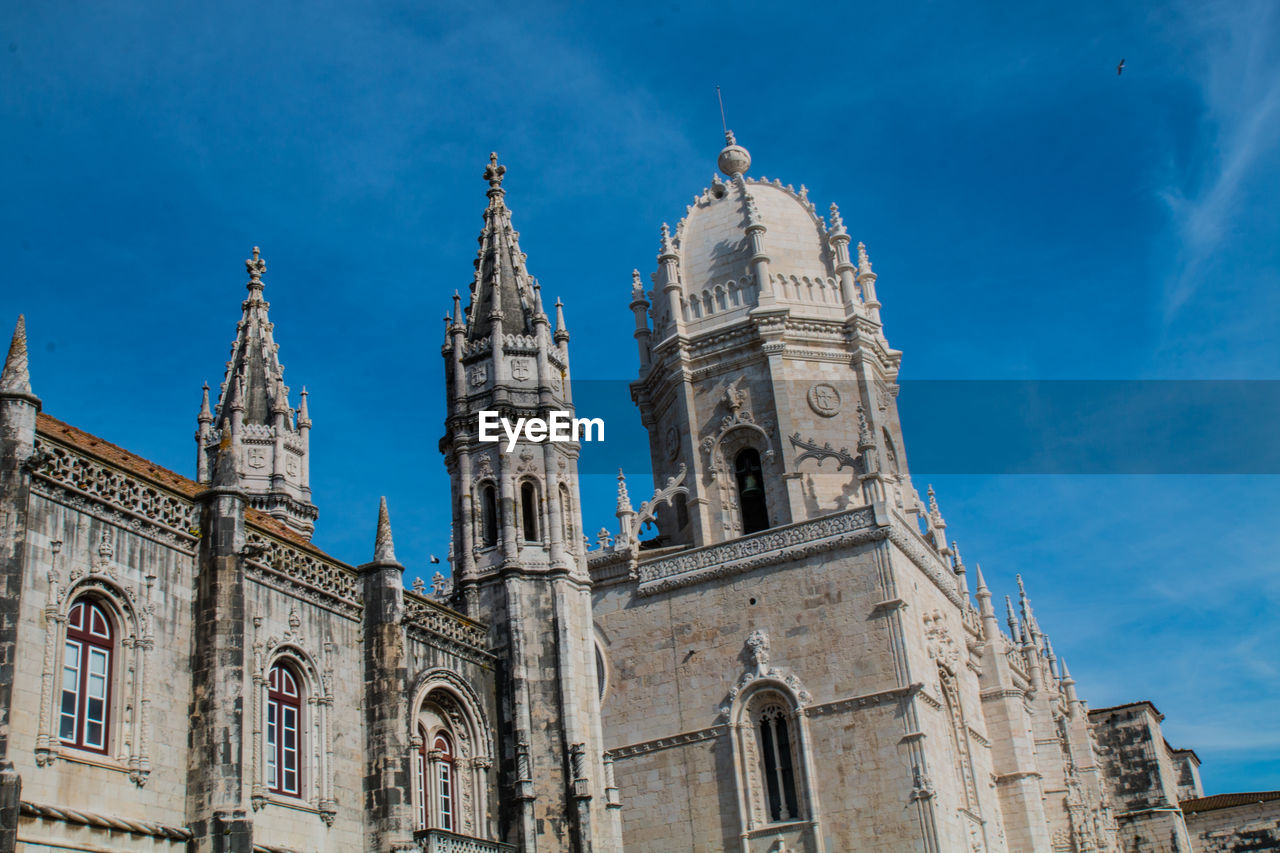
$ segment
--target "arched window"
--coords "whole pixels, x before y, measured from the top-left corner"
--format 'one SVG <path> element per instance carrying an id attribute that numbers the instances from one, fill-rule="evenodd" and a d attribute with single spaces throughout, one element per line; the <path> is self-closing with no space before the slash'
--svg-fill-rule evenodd
<path id="1" fill-rule="evenodd" d="M 743 532 L 748 534 L 767 529 L 769 524 L 761 464 L 758 451 L 753 448 L 745 448 L 736 455 L 734 468 L 742 517 Z"/>
<path id="2" fill-rule="evenodd" d="M 521 511 L 524 541 L 529 542 L 538 542 L 537 496 L 535 484 L 526 482 L 521 485 Z"/>
<path id="3" fill-rule="evenodd" d="M 480 490 L 481 542 L 483 547 L 490 547 L 497 544 L 498 534 L 498 519 L 496 493 L 493 483 L 485 483 Z"/>
<path id="4" fill-rule="evenodd" d="M 788 714 L 781 704 L 773 703 L 763 707 L 757 718 L 757 722 L 768 818 L 772 822 L 794 820 L 800 816 L 796 791 L 794 761 L 792 747 L 793 741 Z"/>
<path id="5" fill-rule="evenodd" d="M 301 757 L 300 740 L 302 724 L 300 680 L 288 666 L 278 662 L 270 670 L 268 685 L 267 724 L 267 767 L 268 787 L 271 792 L 292 796 L 300 796 Z"/>
<path id="6" fill-rule="evenodd" d="M 77 600 L 69 611 L 64 649 L 59 729 L 59 738 L 62 744 L 103 753 L 108 752 L 111 689 L 114 642 L 112 622 L 103 606 L 92 598 Z"/>
<path id="7" fill-rule="evenodd" d="M 675 510 L 677 531 L 683 530 L 689 523 L 688 503 L 685 494 L 679 492 L 674 499 L 674 506 Z"/>
<path id="8" fill-rule="evenodd" d="M 455 827 L 456 802 L 454 792 L 454 755 L 450 738 L 441 731 L 436 736 L 433 743 L 434 758 L 436 763 L 436 788 L 435 792 L 440 828 L 452 831 Z"/>

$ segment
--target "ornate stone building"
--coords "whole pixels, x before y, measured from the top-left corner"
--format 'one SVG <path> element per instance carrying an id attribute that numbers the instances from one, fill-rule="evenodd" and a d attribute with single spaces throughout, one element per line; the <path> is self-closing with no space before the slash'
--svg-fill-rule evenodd
<path id="1" fill-rule="evenodd" d="M 1022 590 L 1000 603 L 955 547 L 931 489 L 922 500 L 912 479 L 896 403 L 901 354 L 887 343 L 870 259 L 848 233 L 834 204 L 824 219 L 801 189 L 747 176 L 751 157 L 730 135 L 715 178 L 672 233 L 665 225 L 650 286 L 635 272 L 630 293 L 641 372 L 631 388 L 649 437 L 656 494 L 635 509 L 620 474 L 616 530 L 584 537 L 576 444 L 521 440 L 511 449 L 479 439 L 479 412 L 531 418 L 574 409 L 568 333 L 560 303 L 549 314 L 519 246 L 496 157 L 485 172 L 488 199 L 467 309 L 455 293 L 442 349 L 447 406 L 442 452 L 451 482 L 453 578 L 405 590 L 384 501 L 370 562 L 354 567 L 315 548 L 307 397 L 286 387 L 264 295 L 265 263 L 255 248 L 235 341 L 215 403 L 206 386 L 198 418 L 196 476 L 191 480 L 43 413 L 30 382 L 21 318 L 0 381 L 0 851 L 318 851 L 743 851 L 964 851 L 970 853 L 1232 850 L 1275 829 L 1277 797 L 1203 798 L 1193 751 L 1168 748 L 1150 702 L 1089 711 Z"/>

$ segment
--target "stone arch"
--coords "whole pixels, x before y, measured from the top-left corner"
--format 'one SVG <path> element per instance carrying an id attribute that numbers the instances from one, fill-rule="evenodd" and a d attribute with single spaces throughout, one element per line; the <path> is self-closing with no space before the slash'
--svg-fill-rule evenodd
<path id="1" fill-rule="evenodd" d="M 72 569 L 64 587 L 56 566 L 49 574 L 48 629 L 46 633 L 35 755 L 37 766 L 51 765 L 63 748 L 59 733 L 59 714 L 55 713 L 56 696 L 60 693 L 58 673 L 63 670 L 69 614 L 79 600 L 91 599 L 104 606 L 115 629 L 115 660 L 110 663 L 109 724 L 105 757 L 127 769 L 130 780 L 140 787 L 145 785 L 150 773 L 150 659 L 154 644 L 154 606 L 151 600 L 153 576 L 135 593 L 122 582 L 109 531 L 103 531 L 96 557 Z"/>
<path id="2" fill-rule="evenodd" d="M 317 655 L 301 634 L 301 621 L 295 609 L 291 609 L 288 622 L 290 629 L 279 636 L 262 637 L 263 617 L 254 618 L 251 709 L 252 731 L 251 767 L 251 805 L 256 812 L 271 803 L 274 796 L 268 789 L 266 751 L 268 747 L 268 684 L 272 668 L 281 663 L 287 664 L 301 681 L 303 717 L 300 730 L 301 777 L 298 798 L 314 807 L 326 825 L 332 825 L 337 813 L 337 803 L 334 792 L 331 716 L 333 707 L 331 654 L 333 643 L 323 643 L 323 655 Z"/>
<path id="3" fill-rule="evenodd" d="M 419 732 L 419 724 L 426 725 L 429 740 L 441 731 L 448 733 L 454 745 L 455 755 L 456 822 L 452 831 L 475 837 L 487 837 L 489 805 L 488 798 L 488 771 L 492 767 L 495 746 L 493 733 L 479 697 L 469 683 L 455 672 L 437 667 L 419 673 L 409 697 L 407 739 L 410 764 L 414 769 L 411 791 L 414 814 L 424 816 L 426 826 L 433 826 L 432 811 L 424 789 L 432 790 L 430 783 L 438 769 L 431 765 L 430 742 L 424 742 Z"/>

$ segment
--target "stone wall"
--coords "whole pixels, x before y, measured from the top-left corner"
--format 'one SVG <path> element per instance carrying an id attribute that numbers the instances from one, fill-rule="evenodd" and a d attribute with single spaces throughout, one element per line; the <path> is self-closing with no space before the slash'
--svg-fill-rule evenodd
<path id="1" fill-rule="evenodd" d="M 1194 853 L 1257 853 L 1280 850 L 1280 792 L 1265 792 L 1256 794 L 1228 794 L 1194 799 L 1181 803 Z"/>

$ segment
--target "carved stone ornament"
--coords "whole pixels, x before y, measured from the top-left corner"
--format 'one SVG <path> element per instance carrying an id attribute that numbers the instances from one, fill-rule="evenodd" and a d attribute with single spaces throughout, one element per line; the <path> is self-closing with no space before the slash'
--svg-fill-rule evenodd
<path id="1" fill-rule="evenodd" d="M 922 616 L 925 628 L 926 646 L 929 658 L 953 671 L 960 658 L 960 649 L 951 634 L 945 622 L 945 618 L 939 610 L 935 609 Z"/>
<path id="2" fill-rule="evenodd" d="M 267 462 L 266 455 L 266 449 L 259 447 L 248 447 L 245 452 L 247 466 L 254 469 L 260 469 L 266 466 Z"/>
<path id="3" fill-rule="evenodd" d="M 757 679 L 766 679 L 783 684 L 795 699 L 797 708 L 802 708 L 812 701 L 812 697 L 798 677 L 790 670 L 770 666 L 770 639 L 766 630 L 756 629 L 746 638 L 745 645 L 751 655 L 754 668 L 744 671 L 727 695 L 725 700 L 718 710 L 726 722 L 731 720 L 734 706 L 741 694 Z"/>
<path id="4" fill-rule="evenodd" d="M 511 366 L 512 377 L 519 381 L 524 381 L 529 379 L 532 375 L 531 368 L 531 363 L 529 359 L 522 358 L 512 359 Z"/>
<path id="5" fill-rule="evenodd" d="M 669 426 L 665 433 L 665 448 L 669 459 L 673 460 L 678 457 L 680 450 L 680 441 L 679 434 L 674 426 Z"/>
<path id="6" fill-rule="evenodd" d="M 475 365 L 470 368 L 468 372 L 468 378 L 469 384 L 473 387 L 484 385 L 488 378 L 488 369 L 486 365 Z"/>
<path id="7" fill-rule="evenodd" d="M 807 395 L 808 403 L 813 411 L 823 417 L 833 417 L 841 412 L 841 398 L 837 389 L 832 385 L 825 383 L 817 383 L 810 388 Z"/>

